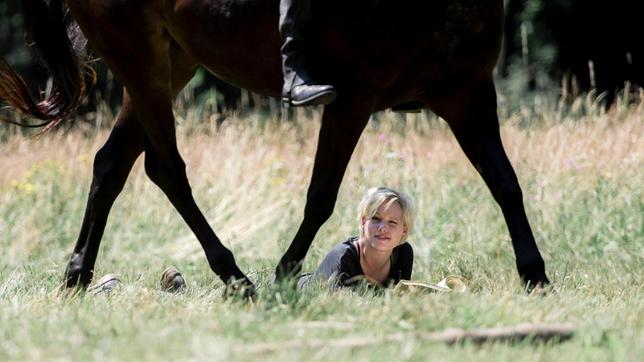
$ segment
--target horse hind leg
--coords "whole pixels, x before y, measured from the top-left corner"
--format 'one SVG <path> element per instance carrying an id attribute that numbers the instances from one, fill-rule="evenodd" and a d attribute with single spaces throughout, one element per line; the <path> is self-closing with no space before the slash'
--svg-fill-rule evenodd
<path id="1" fill-rule="evenodd" d="M 245 292 L 252 293 L 253 285 L 238 267 L 231 252 L 224 247 L 209 225 L 194 200 L 185 170 L 185 164 L 177 148 L 172 102 L 174 95 L 171 89 L 171 74 L 176 72 L 171 63 L 171 58 L 185 53 L 181 51 L 161 24 L 155 23 L 153 19 L 146 19 L 142 14 L 140 23 L 119 27 L 119 34 L 111 33 L 114 37 L 105 48 L 97 49 L 116 76 L 127 88 L 145 135 L 146 171 L 152 181 L 160 187 L 196 236 L 204 250 L 211 269 L 228 285 L 240 286 Z M 193 61 L 190 70 L 194 71 L 195 64 Z M 121 39 L 130 39 L 125 43 Z"/>
<path id="2" fill-rule="evenodd" d="M 511 237 L 516 259 L 516 265 L 522 281 L 529 289 L 549 283 L 545 270 L 544 262 L 537 246 L 525 212 L 520 185 L 503 147 L 500 136 L 497 112 L 496 94 L 492 79 L 463 89 L 448 96 L 438 97 L 427 97 L 426 102 L 436 113 L 447 121 L 465 154 L 483 178 L 502 211 Z"/>
<path id="3" fill-rule="evenodd" d="M 93 170 L 93 178 L 89 193 L 85 212 L 80 233 L 65 273 L 64 282 L 67 287 L 81 286 L 86 287 L 91 281 L 97 254 L 110 209 L 123 187 L 134 162 L 143 151 L 143 132 L 138 123 L 128 96 L 124 94 L 123 106 L 117 117 L 116 122 L 108 139 L 95 156 Z"/>
<path id="4" fill-rule="evenodd" d="M 100 243 L 111 207 L 124 185 L 134 162 L 144 150 L 146 137 L 143 129 L 140 124 L 127 90 L 125 90 L 121 109 L 109 138 L 101 149 L 97 152 L 94 162 L 94 169 L 92 182 L 80 234 L 66 270 L 64 280 L 67 287 L 81 286 L 85 287 L 91 282 L 94 266 Z M 172 91 L 173 95 L 177 94 L 191 78 L 196 68 L 196 63 L 184 53 L 178 50 L 175 44 L 171 49 L 171 62 L 173 71 L 171 75 Z"/>

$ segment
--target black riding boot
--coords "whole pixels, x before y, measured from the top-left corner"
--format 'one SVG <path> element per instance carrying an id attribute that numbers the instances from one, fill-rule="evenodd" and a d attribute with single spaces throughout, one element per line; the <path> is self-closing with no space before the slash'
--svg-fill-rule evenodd
<path id="1" fill-rule="evenodd" d="M 294 106 L 301 106 L 323 104 L 328 104 L 334 101 L 337 96 L 334 86 L 317 84 L 309 74 L 305 64 L 306 60 L 303 53 L 304 45 L 303 32 L 310 22 L 311 18 L 311 0 L 280 0 L 280 19 L 279 28 L 283 43 L 281 48 L 284 79 L 284 85 L 282 93 L 284 102 Z"/>

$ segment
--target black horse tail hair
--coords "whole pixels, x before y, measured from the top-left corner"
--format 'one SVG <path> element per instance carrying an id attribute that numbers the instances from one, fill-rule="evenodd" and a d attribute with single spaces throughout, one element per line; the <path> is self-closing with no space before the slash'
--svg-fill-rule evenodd
<path id="1" fill-rule="evenodd" d="M 34 100 L 32 94 L 23 78 L 13 70 L 4 58 L 0 57 L 0 98 L 30 118 L 44 121 L 36 125 L 8 120 L 4 121 L 26 127 L 45 127 L 41 133 L 46 132 L 57 125 L 80 105 L 87 91 L 87 80 L 93 84 L 96 78 L 96 73 L 90 65 L 90 61 L 85 52 L 87 41 L 74 20 L 69 15 L 63 0 L 23 0 L 23 15 L 27 38 L 32 40 L 53 79 L 51 90 L 46 94 L 41 94 L 38 101 Z"/>

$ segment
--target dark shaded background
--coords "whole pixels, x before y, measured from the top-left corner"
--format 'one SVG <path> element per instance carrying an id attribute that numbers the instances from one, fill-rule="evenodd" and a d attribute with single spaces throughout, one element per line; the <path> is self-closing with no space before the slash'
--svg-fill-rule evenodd
<path id="1" fill-rule="evenodd" d="M 501 94 L 505 90 L 516 97 L 526 96 L 533 92 L 542 92 L 557 97 L 573 97 L 593 89 L 603 96 L 605 104 L 609 105 L 627 84 L 632 89 L 644 85 L 644 31 L 637 21 L 636 0 L 613 0 L 609 2 L 592 0 L 506 0 L 506 30 L 504 46 L 497 70 L 497 76 Z M 21 0 L 0 0 L 0 54 L 23 75 L 34 92 L 43 91 L 47 81 L 47 74 L 34 50 L 26 45 L 21 13 Z M 229 85 L 200 69 L 188 90 L 195 102 L 211 102 L 213 109 L 224 117 L 227 112 L 249 108 L 273 112 L 280 109 L 278 100 L 255 96 Z M 107 103 L 114 113 L 120 104 L 121 88 L 100 61 L 96 63 L 98 79 L 80 113 L 94 109 L 97 103 Z"/>

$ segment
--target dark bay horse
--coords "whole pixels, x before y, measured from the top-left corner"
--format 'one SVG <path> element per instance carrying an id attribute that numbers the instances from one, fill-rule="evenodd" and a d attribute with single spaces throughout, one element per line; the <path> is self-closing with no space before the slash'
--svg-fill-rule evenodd
<path id="1" fill-rule="evenodd" d="M 123 187 L 134 161 L 144 152 L 146 173 L 164 192 L 198 238 L 212 270 L 229 285 L 234 279 L 253 286 L 237 265 L 231 252 L 223 246 L 194 201 L 176 141 L 172 100 L 191 78 L 200 64 L 224 80 L 257 93 L 279 96 L 282 82 L 278 25 L 278 0 L 65 0 L 24 0 L 26 29 L 48 65 L 56 84 L 48 97 L 36 103 L 21 79 L 4 61 L 0 62 L 0 96 L 27 115 L 53 125 L 73 111 L 83 97 L 87 63 L 81 52 L 85 38 L 124 86 L 124 101 L 110 136 L 95 156 L 93 179 L 80 233 L 65 274 L 66 286 L 86 286 L 92 279 L 95 261 L 110 208 Z M 462 148 L 502 209 L 512 239 L 519 276 L 530 286 L 548 283 L 544 265 L 525 214 L 520 186 L 501 143 L 492 73 L 500 48 L 503 19 L 503 0 L 446 0 L 426 1 L 374 0 L 330 0 L 314 3 L 314 20 L 308 35 L 307 51 L 310 69 L 320 81 L 335 85 L 340 97 L 324 109 L 317 152 L 302 222 L 290 246 L 281 259 L 276 270 L 278 279 L 296 274 L 319 228 L 331 215 L 347 164 L 371 113 L 403 103 L 420 102 L 447 121 Z M 65 7 L 74 21 L 64 20 Z"/>

